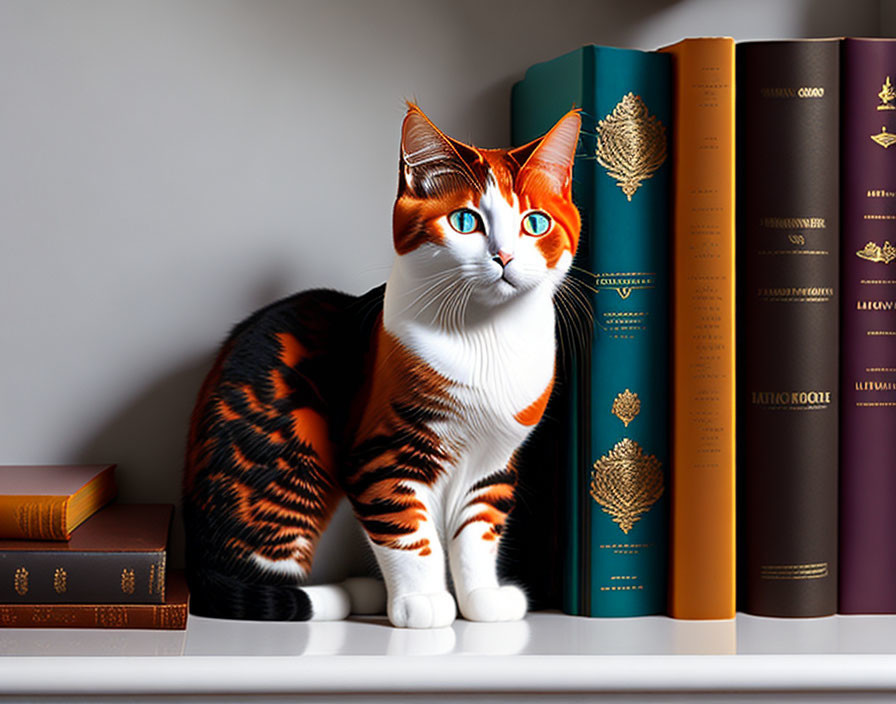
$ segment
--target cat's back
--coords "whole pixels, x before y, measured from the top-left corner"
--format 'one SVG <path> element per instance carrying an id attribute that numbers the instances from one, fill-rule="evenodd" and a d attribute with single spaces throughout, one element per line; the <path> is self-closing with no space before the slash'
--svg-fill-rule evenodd
<path id="1" fill-rule="evenodd" d="M 383 286 L 358 296 L 327 289 L 306 290 L 262 308 L 234 327 L 226 339 L 199 392 L 190 427 L 184 475 L 184 504 L 188 536 L 206 543 L 214 535 L 249 536 L 237 552 L 246 558 L 276 561 L 282 558 L 273 548 L 259 553 L 260 547 L 277 545 L 263 510 L 264 502 L 279 498 L 282 509 L 286 489 L 299 497 L 298 487 L 283 487 L 279 474 L 291 479 L 301 475 L 291 468 L 306 466 L 323 475 L 319 485 L 328 491 L 334 488 L 335 449 L 339 445 L 354 397 L 363 382 L 366 351 L 382 307 Z M 222 546 L 194 545 L 198 552 Z M 329 500 L 322 493 L 319 499 L 321 512 Z M 221 522 L 234 523 L 222 530 Z"/>

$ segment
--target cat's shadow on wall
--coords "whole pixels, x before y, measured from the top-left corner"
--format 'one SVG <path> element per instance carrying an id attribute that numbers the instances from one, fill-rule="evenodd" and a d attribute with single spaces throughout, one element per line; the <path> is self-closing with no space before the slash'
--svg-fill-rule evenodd
<path id="1" fill-rule="evenodd" d="M 133 503 L 168 503 L 176 506 L 169 550 L 169 565 L 183 567 L 184 542 L 183 525 L 180 508 L 181 481 L 190 417 L 201 385 L 217 354 L 217 345 L 203 352 L 186 357 L 178 364 L 149 382 L 134 386 L 129 397 L 118 407 L 112 410 L 105 421 L 85 437 L 72 454 L 74 463 L 117 463 L 118 501 Z M 311 577 L 311 582 L 329 582 L 353 575 L 370 573 L 372 560 L 346 505 L 341 505 L 319 545 Z M 269 277 L 252 291 L 246 309 L 247 313 L 293 293 L 288 277 Z M 230 330 L 225 326 L 219 335 L 222 341 Z"/>

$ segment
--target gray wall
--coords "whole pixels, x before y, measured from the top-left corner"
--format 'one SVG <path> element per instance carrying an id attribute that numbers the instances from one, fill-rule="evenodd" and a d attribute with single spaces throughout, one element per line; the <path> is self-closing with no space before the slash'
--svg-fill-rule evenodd
<path id="1" fill-rule="evenodd" d="M 185 429 L 196 392 L 217 345 L 229 327 L 260 305 L 302 288 L 328 286 L 359 293 L 385 280 L 390 263 L 390 211 L 396 185 L 397 138 L 406 98 L 415 98 L 442 128 L 459 138 L 491 147 L 508 143 L 509 90 L 528 65 L 591 42 L 650 49 L 686 36 L 727 34 L 742 38 L 877 34 L 888 11 L 875 0 L 825 1 L 500 0 L 311 2 L 101 1 L 62 2 L 0 0 L 0 335 L 0 463 L 117 462 L 123 500 L 177 502 Z M 359 541 L 346 537 L 352 529 L 344 514 L 325 543 L 314 571 L 326 580 L 351 569 Z"/>

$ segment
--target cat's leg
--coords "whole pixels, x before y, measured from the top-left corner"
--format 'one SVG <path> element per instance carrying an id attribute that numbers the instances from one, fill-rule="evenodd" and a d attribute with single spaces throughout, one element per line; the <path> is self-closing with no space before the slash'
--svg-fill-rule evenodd
<path id="1" fill-rule="evenodd" d="M 412 483 L 387 477 L 381 479 L 361 480 L 353 486 L 364 487 L 359 493 L 349 492 L 357 516 L 365 531 L 382 574 L 386 589 L 386 611 L 391 623 L 397 627 L 420 628 L 436 628 L 450 625 L 456 617 L 456 604 L 447 587 L 446 558 L 430 508 L 431 492 L 427 487 L 412 488 Z"/>
<path id="2" fill-rule="evenodd" d="M 387 612 L 390 622 L 397 627 L 420 628 L 438 628 L 450 625 L 456 619 L 456 607 L 455 602 L 447 587 L 445 564 L 446 558 L 430 513 L 421 511 L 415 519 L 416 526 L 413 532 L 389 536 L 368 532 L 374 552 L 384 578 L 387 594 Z"/>
<path id="3" fill-rule="evenodd" d="M 466 502 L 449 534 L 449 561 L 459 608 L 464 618 L 474 621 L 510 621 L 522 619 L 527 612 L 527 600 L 523 591 L 516 586 L 499 584 L 497 573 L 497 562 L 500 540 L 507 516 L 513 506 L 516 472 L 510 467 L 487 477 L 473 486 L 467 493 Z"/>

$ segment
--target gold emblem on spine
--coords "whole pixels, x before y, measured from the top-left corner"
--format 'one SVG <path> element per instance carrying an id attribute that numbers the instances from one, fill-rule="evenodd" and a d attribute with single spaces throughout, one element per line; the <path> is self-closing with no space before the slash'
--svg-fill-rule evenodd
<path id="1" fill-rule="evenodd" d="M 127 568 L 122 571 L 121 578 L 121 588 L 124 594 L 133 594 L 135 591 L 135 571 Z"/>
<path id="2" fill-rule="evenodd" d="M 594 463 L 590 489 L 591 496 L 623 531 L 626 535 L 638 521 L 664 493 L 664 480 L 660 462 L 652 455 L 646 455 L 638 444 L 630 439 L 624 438 L 608 453 Z"/>
<path id="3" fill-rule="evenodd" d="M 896 143 L 896 135 L 887 132 L 886 127 L 882 127 L 882 131 L 878 134 L 869 136 L 873 141 L 886 149 L 894 143 Z"/>
<path id="4" fill-rule="evenodd" d="M 57 568 L 54 573 L 54 584 L 53 582 L 54 589 L 57 594 L 64 594 L 67 590 L 67 574 L 64 568 Z"/>
<path id="5" fill-rule="evenodd" d="M 896 109 L 895 106 L 888 104 L 896 99 L 896 92 L 891 84 L 890 77 L 887 75 L 886 80 L 882 86 L 882 90 L 878 94 L 881 100 L 881 105 L 877 106 L 877 110 L 892 110 Z"/>
<path id="6" fill-rule="evenodd" d="M 625 427 L 639 414 L 641 406 L 640 400 L 637 393 L 632 393 L 627 387 L 624 392 L 618 394 L 613 403 L 611 410 L 612 414 L 616 416 L 624 423 Z"/>
<path id="7" fill-rule="evenodd" d="M 667 158 L 667 140 L 665 127 L 655 116 L 651 115 L 641 97 L 628 92 L 616 106 L 613 111 L 598 123 L 597 132 L 596 156 L 599 163 L 607 170 L 607 174 L 616 180 L 629 202 L 644 180 L 649 179 Z"/>
<path id="8" fill-rule="evenodd" d="M 27 568 L 21 567 L 16 570 L 14 577 L 14 586 L 16 593 L 22 596 L 26 595 L 29 590 L 29 574 Z"/>
<path id="9" fill-rule="evenodd" d="M 889 241 L 885 241 L 882 247 L 873 242 L 868 242 L 862 250 L 855 253 L 860 258 L 873 262 L 879 262 L 888 264 L 896 258 L 896 248 Z"/>

